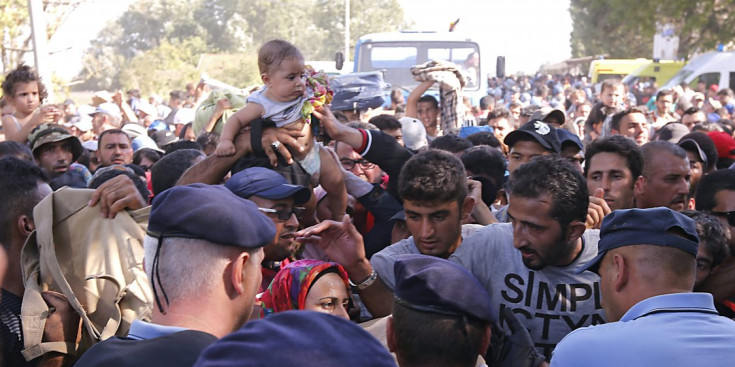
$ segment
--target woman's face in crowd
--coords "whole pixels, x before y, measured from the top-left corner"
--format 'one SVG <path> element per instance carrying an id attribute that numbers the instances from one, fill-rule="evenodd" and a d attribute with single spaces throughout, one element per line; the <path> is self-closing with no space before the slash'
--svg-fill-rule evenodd
<path id="1" fill-rule="evenodd" d="M 311 287 L 306 297 L 304 309 L 319 312 L 326 313 L 349 320 L 349 316 L 347 312 L 349 297 L 345 284 L 338 274 L 334 273 L 327 273 L 320 277 Z"/>

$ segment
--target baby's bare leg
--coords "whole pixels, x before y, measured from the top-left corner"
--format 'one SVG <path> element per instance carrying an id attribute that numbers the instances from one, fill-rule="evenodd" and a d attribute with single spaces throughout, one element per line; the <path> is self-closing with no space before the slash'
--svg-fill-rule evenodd
<path id="1" fill-rule="evenodd" d="M 342 171 L 333 157 L 323 148 L 313 147 L 319 149 L 321 162 L 319 182 L 324 189 L 328 194 L 329 201 L 328 205 L 332 215 L 333 220 L 341 221 L 345 213 L 347 205 L 347 195 L 344 177 Z"/>

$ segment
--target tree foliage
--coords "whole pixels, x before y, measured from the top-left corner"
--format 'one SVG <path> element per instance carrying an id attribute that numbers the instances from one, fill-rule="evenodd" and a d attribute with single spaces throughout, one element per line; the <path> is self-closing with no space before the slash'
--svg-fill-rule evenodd
<path id="1" fill-rule="evenodd" d="M 3 32 L 0 42 L 0 63 L 2 63 L 3 73 L 15 68 L 21 60 L 24 54 L 33 50 L 30 26 L 30 21 L 28 5 L 28 0 L 0 0 L 0 28 Z M 55 2 L 45 1 L 43 10 L 47 26 L 47 35 L 49 39 L 75 8 L 85 1 L 83 0 L 66 0 Z"/>
<path id="2" fill-rule="evenodd" d="M 278 38 L 292 42 L 301 50 L 307 60 L 332 60 L 336 52 L 344 50 L 344 1 L 322 0 L 139 0 L 118 19 L 103 30 L 87 52 L 84 61 L 83 88 L 103 89 L 136 87 L 145 92 L 166 92 L 171 89 L 183 87 L 179 78 L 165 77 L 175 71 L 180 71 L 179 76 L 193 78 L 187 81 L 198 80 L 196 67 L 201 53 L 242 55 L 243 62 L 210 72 L 210 76 L 229 84 L 241 87 L 259 82 L 255 55 L 259 46 L 267 40 Z M 403 12 L 397 0 L 351 0 L 351 48 L 359 37 L 365 33 L 397 30 L 403 26 Z M 190 50 L 176 50 L 183 47 L 195 47 Z M 154 76 L 153 81 L 145 81 Z"/>
<path id="3" fill-rule="evenodd" d="M 651 57 L 653 50 L 653 40 L 658 25 L 671 24 L 680 38 L 679 57 L 687 58 L 695 53 L 713 49 L 721 43 L 726 45 L 732 43 L 735 38 L 735 27 L 732 22 L 735 11 L 735 0 L 571 0 L 570 11 L 573 24 L 571 43 L 573 57 L 606 54 L 611 58 Z"/>

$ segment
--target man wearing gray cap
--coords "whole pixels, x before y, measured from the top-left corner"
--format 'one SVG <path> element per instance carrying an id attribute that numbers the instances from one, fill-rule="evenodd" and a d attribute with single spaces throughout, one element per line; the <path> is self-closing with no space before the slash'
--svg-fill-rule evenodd
<path id="1" fill-rule="evenodd" d="M 603 220 L 597 256 L 578 269 L 577 273 L 587 270 L 599 273 L 603 307 L 610 323 L 576 330 L 569 334 L 557 345 L 551 362 L 552 366 L 711 366 L 731 363 L 735 358 L 735 321 L 717 315 L 710 293 L 692 293 L 695 277 L 695 262 L 699 239 L 693 219 L 667 208 L 660 207 L 648 209 L 634 209 L 614 211 Z"/>
<path id="2" fill-rule="evenodd" d="M 144 264 L 155 295 L 151 322 L 134 321 L 126 338 L 115 337 L 94 346 L 77 362 L 76 366 L 191 366 L 201 352 L 207 345 L 242 326 L 251 314 L 257 290 L 261 280 L 260 265 L 263 258 L 263 246 L 271 242 L 276 234 L 273 222 L 261 213 L 254 203 L 238 197 L 224 187 L 199 184 L 178 186 L 165 191 L 155 197 L 149 218 L 148 233 L 144 240 L 145 256 Z"/>

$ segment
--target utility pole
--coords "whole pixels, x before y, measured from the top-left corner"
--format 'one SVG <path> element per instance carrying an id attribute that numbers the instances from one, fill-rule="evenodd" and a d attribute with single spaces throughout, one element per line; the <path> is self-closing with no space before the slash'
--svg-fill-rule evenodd
<path id="1" fill-rule="evenodd" d="M 42 0 L 28 0 L 34 50 L 35 67 L 45 86 L 48 92 L 48 102 L 54 102 L 53 91 L 53 87 L 51 81 L 51 74 L 48 61 L 47 34 L 46 29 L 46 22 Z"/>
<path id="2" fill-rule="evenodd" d="M 345 62 L 349 62 L 350 56 L 350 0 L 345 0 L 345 36 L 344 40 L 345 44 L 344 54 L 345 58 Z"/>

